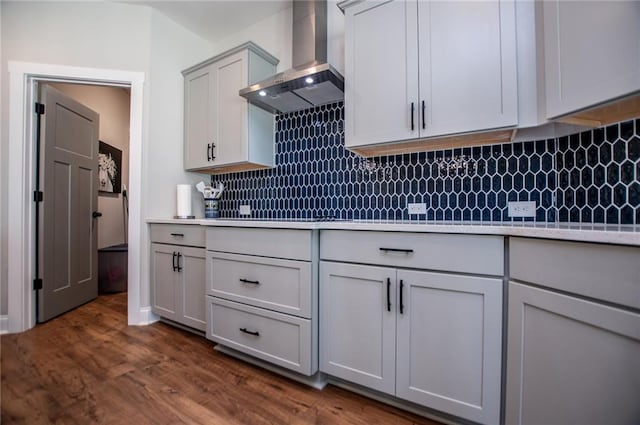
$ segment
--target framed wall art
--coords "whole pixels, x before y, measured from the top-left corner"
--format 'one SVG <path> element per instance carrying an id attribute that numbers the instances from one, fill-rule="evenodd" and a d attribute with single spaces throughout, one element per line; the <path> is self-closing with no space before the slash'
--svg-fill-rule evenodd
<path id="1" fill-rule="evenodd" d="M 122 151 L 102 141 L 99 141 L 99 192 L 108 193 L 121 193 L 122 154 Z"/>

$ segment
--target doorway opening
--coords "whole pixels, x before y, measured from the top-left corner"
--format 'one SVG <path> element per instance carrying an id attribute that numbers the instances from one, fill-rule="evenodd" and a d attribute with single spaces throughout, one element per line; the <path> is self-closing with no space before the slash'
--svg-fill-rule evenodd
<path id="1" fill-rule="evenodd" d="M 146 264 L 149 255 L 140 248 L 148 243 L 148 233 L 142 219 L 142 134 L 144 73 L 137 72 L 9 61 L 9 168 L 8 175 L 10 183 L 8 194 L 8 242 L 12 248 L 7 252 L 8 284 L 8 332 L 23 332 L 35 326 L 35 293 L 33 289 L 34 269 L 34 224 L 35 220 L 33 196 L 35 155 L 33 147 L 35 121 L 33 107 L 37 98 L 37 84 L 52 83 L 66 83 L 126 88 L 130 89 L 129 164 L 129 184 L 127 188 L 129 207 L 127 228 L 128 256 L 128 276 L 127 309 L 128 325 L 139 325 L 151 323 L 156 320 L 149 307 L 142 304 L 146 298 L 143 294 L 148 294 L 148 271 L 140 264 Z"/>
<path id="2" fill-rule="evenodd" d="M 44 287 L 36 295 L 37 322 L 42 322 L 66 312 L 102 295 L 127 292 L 128 262 L 128 242 L 127 238 L 129 169 L 130 87 L 58 82 L 42 82 L 39 86 L 40 101 L 45 107 L 44 122 L 56 128 L 45 128 L 39 152 L 51 152 L 51 157 L 44 156 L 39 166 L 41 170 L 53 167 L 64 171 L 50 174 L 54 179 L 60 178 L 63 189 L 56 188 L 61 184 L 50 183 L 46 178 L 41 184 L 49 187 L 44 203 L 42 223 L 56 223 L 56 228 L 66 228 L 67 213 L 79 217 L 69 223 L 68 232 L 48 231 L 36 233 L 36 260 L 41 259 Z M 96 123 L 90 124 L 80 110 L 75 112 L 73 105 L 85 108 L 88 114 L 97 113 Z M 93 130 L 88 133 L 73 129 L 77 120 Z M 54 108 L 44 105 L 43 98 L 45 92 L 62 103 L 47 102 Z M 87 206 L 75 199 L 65 199 L 65 194 L 70 189 L 72 197 L 87 198 Z M 75 157 L 93 170 L 80 167 L 76 172 Z M 85 248 L 79 241 L 85 239 L 89 245 Z M 60 211 L 59 204 L 71 206 Z M 53 248 L 38 251 L 38 246 Z M 60 136 L 75 140 L 59 140 Z M 65 272 L 55 271 L 61 267 Z M 93 210 L 93 220 L 89 218 Z M 62 154 L 56 154 L 61 148 Z"/>

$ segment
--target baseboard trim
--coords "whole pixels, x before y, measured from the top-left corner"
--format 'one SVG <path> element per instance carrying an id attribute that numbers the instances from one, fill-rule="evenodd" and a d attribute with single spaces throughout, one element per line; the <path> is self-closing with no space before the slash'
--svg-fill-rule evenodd
<path id="1" fill-rule="evenodd" d="M 160 320 L 160 317 L 156 315 L 152 312 L 151 307 L 143 307 L 139 309 L 138 320 L 136 323 L 129 323 L 129 325 L 137 325 L 142 326 L 149 325 L 156 322 Z"/>
<path id="2" fill-rule="evenodd" d="M 9 333 L 9 324 L 8 315 L 0 315 L 0 334 L 5 334 Z"/>

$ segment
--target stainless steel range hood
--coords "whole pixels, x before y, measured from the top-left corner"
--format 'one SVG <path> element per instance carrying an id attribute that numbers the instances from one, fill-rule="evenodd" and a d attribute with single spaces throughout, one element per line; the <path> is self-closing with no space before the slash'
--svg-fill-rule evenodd
<path id="1" fill-rule="evenodd" d="M 344 100 L 344 80 L 342 76 L 334 67 L 327 63 L 327 5 L 326 1 L 293 0 L 292 63 L 293 68 L 252 85 L 239 91 L 240 96 L 244 97 L 251 103 L 272 113 L 287 113 Z"/>

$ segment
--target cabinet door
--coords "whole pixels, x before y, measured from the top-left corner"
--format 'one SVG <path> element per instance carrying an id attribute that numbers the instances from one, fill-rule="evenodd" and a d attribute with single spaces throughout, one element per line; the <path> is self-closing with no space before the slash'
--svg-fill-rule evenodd
<path id="1" fill-rule="evenodd" d="M 179 321 L 188 326 L 204 331 L 206 330 L 205 313 L 205 285 L 206 281 L 205 276 L 206 267 L 205 250 L 201 248 L 195 248 L 181 247 L 178 251 L 180 255 L 179 264 L 180 268 L 179 275 L 180 282 L 179 287 L 181 292 L 180 297 L 182 314 Z"/>
<path id="2" fill-rule="evenodd" d="M 247 161 L 247 127 L 248 104 L 246 100 L 238 95 L 239 90 L 245 87 L 248 81 L 247 58 L 247 51 L 243 50 L 227 57 L 213 64 L 215 75 L 215 90 L 212 119 L 212 123 L 214 130 L 214 156 L 213 165 L 224 165 Z"/>
<path id="3" fill-rule="evenodd" d="M 216 85 L 216 74 L 214 68 L 210 65 L 185 76 L 184 138 L 184 168 L 188 170 L 207 167 L 211 165 L 211 143 L 213 143 L 213 111 L 214 89 Z"/>
<path id="4" fill-rule="evenodd" d="M 348 8 L 345 13 L 345 143 L 348 147 L 414 138 L 418 137 L 417 107 L 418 97 L 417 5 L 416 1 L 393 0 L 395 1 L 370 1 Z M 412 103 L 414 108 L 413 119 L 413 130 L 411 108 Z"/>
<path id="5" fill-rule="evenodd" d="M 576 424 L 624 424 L 637 423 L 640 416 L 640 320 L 639 314 L 512 282 L 509 287 L 509 313 L 507 365 L 506 423 L 517 424 L 571 423 Z"/>
<path id="6" fill-rule="evenodd" d="M 640 90 L 640 1 L 599 1 L 579 2 L 554 0 L 556 1 L 543 1 L 546 93 L 546 108 L 548 117 L 552 118 L 604 102 Z"/>
<path id="7" fill-rule="evenodd" d="M 178 298 L 180 296 L 178 275 L 174 268 L 177 258 L 177 251 L 176 246 L 151 243 L 151 304 L 153 312 L 163 317 L 173 320 L 178 320 L 181 314 Z"/>
<path id="8" fill-rule="evenodd" d="M 397 326 L 397 372 L 396 391 L 398 397 L 480 423 L 497 424 L 500 418 L 501 351 L 502 327 L 502 280 L 495 279 L 425 272 L 397 271 L 399 299 Z"/>
<path id="9" fill-rule="evenodd" d="M 517 88 L 516 65 L 515 9 L 513 0 L 498 1 L 448 1 L 418 2 L 419 29 L 420 93 L 420 126 L 421 136 L 433 136 L 513 126 L 517 125 Z"/>
<path id="10" fill-rule="evenodd" d="M 395 326 L 396 318 L 395 269 L 327 262 L 321 261 L 320 266 L 320 353 L 321 371 L 340 378 L 389 394 L 395 394 Z"/>

